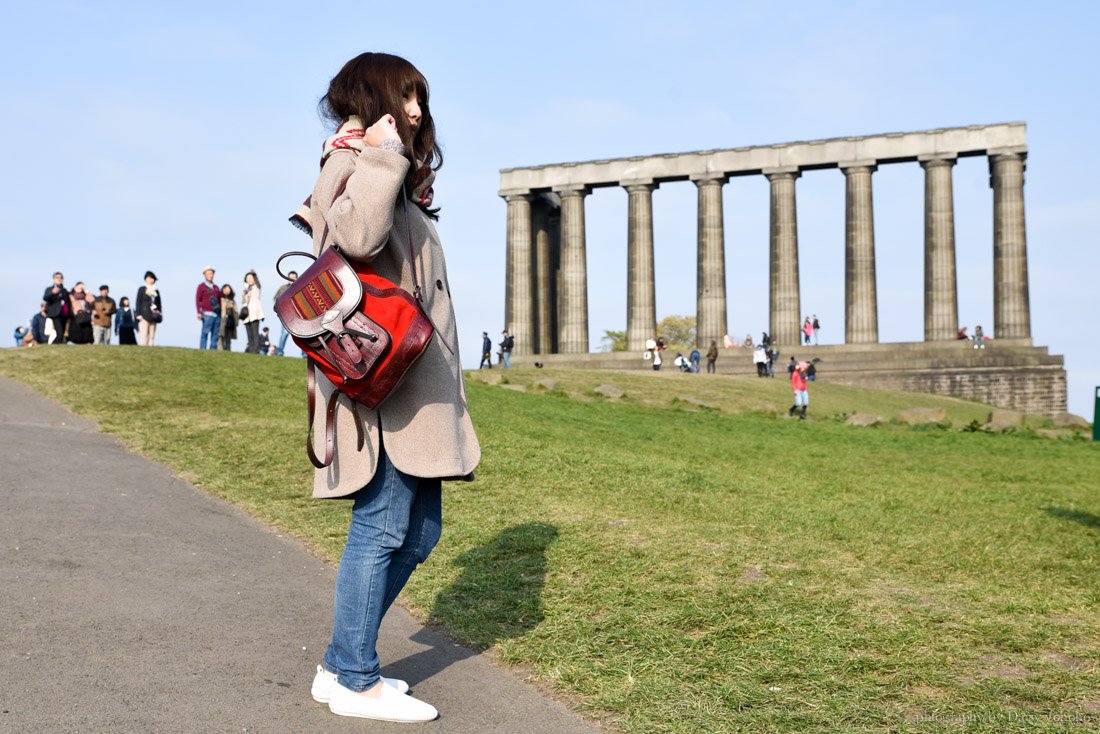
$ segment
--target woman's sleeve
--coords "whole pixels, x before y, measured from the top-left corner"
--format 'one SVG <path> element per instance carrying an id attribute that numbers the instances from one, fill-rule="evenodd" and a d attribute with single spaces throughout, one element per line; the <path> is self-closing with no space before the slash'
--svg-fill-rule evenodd
<path id="1" fill-rule="evenodd" d="M 328 175 L 323 170 L 320 183 L 322 202 L 333 202 L 326 209 L 326 221 L 329 227 L 329 243 L 337 243 L 349 257 L 368 262 L 378 255 L 386 244 L 393 221 L 396 200 L 401 193 L 410 162 L 403 156 L 393 152 L 367 147 L 356 156 L 354 167 L 342 193 L 336 196 L 342 182 L 337 172 L 345 167 L 339 163 L 340 156 L 333 156 L 325 166 L 334 172 Z"/>

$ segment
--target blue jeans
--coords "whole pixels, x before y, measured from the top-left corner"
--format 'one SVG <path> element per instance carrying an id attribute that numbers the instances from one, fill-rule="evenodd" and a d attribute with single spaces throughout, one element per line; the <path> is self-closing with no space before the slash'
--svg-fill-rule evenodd
<path id="1" fill-rule="evenodd" d="M 441 480 L 412 477 L 396 469 L 382 447 L 376 473 L 371 481 L 355 495 L 348 537 L 336 579 L 333 638 L 324 656 L 325 668 L 337 674 L 340 685 L 357 692 L 369 689 L 380 679 L 380 665 L 376 644 L 381 620 L 419 563 L 427 559 L 441 534 Z"/>
<path id="2" fill-rule="evenodd" d="M 808 392 L 805 390 L 794 390 L 794 404 L 797 406 L 808 406 Z"/>
<path id="3" fill-rule="evenodd" d="M 276 352 L 277 356 L 284 356 L 286 342 L 287 342 L 289 334 L 285 327 L 281 329 L 281 333 Z"/>
<path id="4" fill-rule="evenodd" d="M 510 368 L 510 351 L 502 351 L 502 356 L 503 366 L 505 369 Z"/>
<path id="5" fill-rule="evenodd" d="M 206 310 L 202 315 L 202 329 L 200 337 L 199 349 L 217 349 L 219 338 L 220 325 L 221 319 L 220 315 Z"/>

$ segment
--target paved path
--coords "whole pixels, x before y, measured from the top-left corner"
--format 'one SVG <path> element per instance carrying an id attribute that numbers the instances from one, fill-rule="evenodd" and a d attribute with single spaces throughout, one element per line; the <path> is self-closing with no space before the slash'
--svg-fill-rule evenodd
<path id="1" fill-rule="evenodd" d="M 426 725 L 402 725 L 336 717 L 310 699 L 309 688 L 330 631 L 334 569 L 245 513 L 173 476 L 166 468 L 133 454 L 89 422 L 14 382 L 0 377 L 0 708 L 0 732 L 402 732 L 591 734 L 599 729 L 487 660 L 425 628 L 397 607 L 387 616 L 379 646 L 386 675 L 408 679 L 415 693 L 441 710 L 441 719 Z"/>

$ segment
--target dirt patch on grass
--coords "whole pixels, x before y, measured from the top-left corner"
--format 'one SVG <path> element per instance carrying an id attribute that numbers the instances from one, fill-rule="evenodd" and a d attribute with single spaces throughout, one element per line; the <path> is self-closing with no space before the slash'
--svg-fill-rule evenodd
<path id="1" fill-rule="evenodd" d="M 1026 679 L 1032 672 L 1023 667 L 1009 662 L 997 655 L 987 654 L 979 657 L 979 662 L 982 666 L 977 675 L 983 678 L 997 678 L 1005 680 L 1019 680 Z"/>
<path id="2" fill-rule="evenodd" d="M 758 566 L 751 564 L 744 567 L 739 580 L 741 584 L 750 584 L 761 581 L 766 579 L 767 577 Z"/>
<path id="3" fill-rule="evenodd" d="M 1050 651 L 1043 655 L 1044 659 L 1058 666 L 1072 671 L 1083 672 L 1092 669 L 1093 665 L 1091 661 L 1054 651 Z"/>

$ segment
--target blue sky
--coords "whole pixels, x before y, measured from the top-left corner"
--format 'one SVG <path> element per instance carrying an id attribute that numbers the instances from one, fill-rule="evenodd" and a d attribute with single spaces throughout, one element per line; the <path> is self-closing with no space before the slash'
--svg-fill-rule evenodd
<path id="1" fill-rule="evenodd" d="M 312 187 L 323 129 L 315 104 L 341 63 L 365 49 L 406 55 L 427 75 L 446 160 L 435 188 L 466 365 L 476 366 L 479 332 L 503 329 L 505 205 L 497 196 L 499 168 L 1019 120 L 1028 122 L 1027 215 L 1033 338 L 1067 359 L 1070 410 L 1091 418 L 1093 387 L 1100 384 L 1100 349 L 1092 318 L 1100 292 L 1098 149 L 1097 140 L 1100 12 L 1094 3 L 769 3 L 695 2 L 422 3 L 329 6 L 323 14 L 299 2 L 54 2 L 8 5 L 0 37 L 4 114 L 0 116 L 2 247 L 10 289 L 0 308 L 9 329 L 33 314 L 52 271 L 132 297 L 146 268 L 160 275 L 166 315 L 158 342 L 186 347 L 198 343 L 192 296 L 206 264 L 237 286 L 248 268 L 257 268 L 269 296 L 278 283 L 272 266 L 279 253 L 309 244 L 285 219 Z M 920 340 L 923 327 L 923 173 L 916 164 L 882 166 L 874 179 L 881 340 Z M 797 184 L 803 310 L 820 315 L 826 340 L 840 341 L 843 331 L 843 175 L 834 170 L 806 172 Z M 731 180 L 724 193 L 730 331 L 756 334 L 767 325 L 768 183 L 762 176 Z M 954 168 L 960 321 L 992 326 L 992 198 L 985 159 L 969 157 Z M 627 194 L 600 188 L 587 201 L 590 325 L 594 348 L 604 330 L 625 328 Z M 694 313 L 696 192 L 690 183 L 663 185 L 654 195 L 658 316 Z"/>

